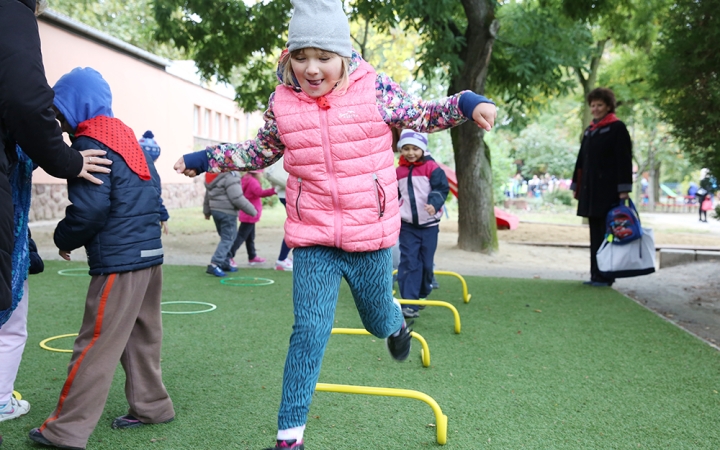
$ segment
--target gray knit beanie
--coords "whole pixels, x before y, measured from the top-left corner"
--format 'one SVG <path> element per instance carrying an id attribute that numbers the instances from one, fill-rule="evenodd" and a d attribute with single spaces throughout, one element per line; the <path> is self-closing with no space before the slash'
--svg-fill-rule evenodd
<path id="1" fill-rule="evenodd" d="M 348 20 L 342 8 L 341 0 L 291 0 L 294 10 L 289 26 L 288 51 L 292 51 L 311 47 L 333 52 L 344 57 L 352 57 L 352 45 Z"/>

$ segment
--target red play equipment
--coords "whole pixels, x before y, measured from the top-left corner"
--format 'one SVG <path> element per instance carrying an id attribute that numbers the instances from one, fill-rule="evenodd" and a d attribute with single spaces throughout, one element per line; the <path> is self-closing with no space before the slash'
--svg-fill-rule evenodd
<path id="1" fill-rule="evenodd" d="M 516 216 L 495 207 L 494 212 L 496 219 L 496 224 L 498 229 L 508 229 L 512 230 L 517 228 L 519 224 L 519 218 Z M 456 174 L 452 169 L 445 165 L 436 161 L 436 162 L 445 173 L 448 179 L 450 190 L 455 197 L 458 198 L 458 193 L 457 178 Z"/>

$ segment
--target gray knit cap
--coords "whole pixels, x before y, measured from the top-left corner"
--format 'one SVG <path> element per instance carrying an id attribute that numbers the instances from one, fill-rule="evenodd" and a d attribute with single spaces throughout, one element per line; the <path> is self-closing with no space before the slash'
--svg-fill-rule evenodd
<path id="1" fill-rule="evenodd" d="M 352 45 L 348 20 L 342 8 L 341 0 L 291 0 L 294 10 L 289 26 L 288 50 L 292 51 L 311 47 L 333 52 L 344 57 L 352 57 Z"/>

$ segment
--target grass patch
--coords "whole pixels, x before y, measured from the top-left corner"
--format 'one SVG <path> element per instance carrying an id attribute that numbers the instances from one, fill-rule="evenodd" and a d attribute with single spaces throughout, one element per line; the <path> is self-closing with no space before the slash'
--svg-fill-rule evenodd
<path id="1" fill-rule="evenodd" d="M 435 398 L 449 419 L 447 449 L 498 448 L 502 449 L 717 448 L 720 441 L 717 413 L 720 403 L 720 355 L 713 349 L 612 290 L 586 287 L 574 282 L 466 277 L 472 300 L 463 305 L 459 283 L 451 277 L 439 277 L 441 288 L 431 297 L 452 302 L 462 314 L 462 334 L 454 335 L 451 314 L 444 308 L 426 308 L 414 327 L 429 343 L 433 366 L 422 368 L 416 341 L 409 361 L 401 365 L 391 360 L 381 340 L 370 336 L 332 336 L 326 352 L 320 382 L 417 389 Z M 273 278 L 274 285 L 258 287 L 227 287 L 197 267 L 164 266 L 164 301 L 197 300 L 217 304 L 217 310 L 202 315 L 164 315 L 163 372 L 178 417 L 171 424 L 124 431 L 110 430 L 111 419 L 126 412 L 122 371 L 118 369 L 103 416 L 89 442 L 88 449 L 260 449 L 274 441 L 284 359 L 292 324 L 291 273 L 257 269 L 240 271 L 237 275 Z M 47 352 L 37 345 L 44 338 L 79 330 L 88 278 L 59 276 L 57 270 L 81 265 L 47 261 L 45 273 L 30 277 L 30 336 L 15 388 L 33 405 L 28 416 L 0 424 L 5 449 L 34 448 L 26 438 L 29 429 L 40 425 L 53 409 L 66 375 L 69 354 Z M 436 447 L 434 417 L 427 404 L 413 400 L 318 392 L 311 407 L 306 436 L 309 450 L 356 448 L 392 450 Z M 336 315 L 337 327 L 361 327 L 348 287 L 343 284 Z M 55 342 L 70 349 L 70 340 Z"/>
<path id="2" fill-rule="evenodd" d="M 193 207 L 189 208 L 184 208 L 174 209 L 170 211 L 171 219 L 169 223 L 173 234 L 193 235 L 209 231 L 215 231 L 215 226 L 212 219 L 208 220 L 205 219 L 202 211 L 202 207 Z M 278 201 L 276 205 L 270 206 L 264 206 L 261 220 L 256 226 L 260 228 L 280 228 L 284 225 L 286 214 L 284 207 Z"/>

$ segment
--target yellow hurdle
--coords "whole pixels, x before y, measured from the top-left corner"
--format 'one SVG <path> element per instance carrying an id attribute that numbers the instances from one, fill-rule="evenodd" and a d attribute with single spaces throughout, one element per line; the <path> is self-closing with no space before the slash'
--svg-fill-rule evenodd
<path id="1" fill-rule="evenodd" d="M 451 276 L 455 277 L 459 279 L 461 283 L 463 291 L 463 299 L 465 303 L 469 303 L 470 299 L 471 299 L 472 295 L 468 293 L 467 283 L 463 277 L 459 274 L 455 272 L 447 271 L 434 271 L 433 273 L 436 275 L 442 275 Z M 393 275 L 397 274 L 398 270 L 393 270 Z"/>
<path id="2" fill-rule="evenodd" d="M 448 420 L 447 416 L 443 414 L 441 409 L 437 402 L 427 394 L 414 390 L 374 387 L 350 385 L 345 385 L 321 383 L 316 383 L 315 392 L 334 392 L 352 394 L 399 397 L 410 398 L 423 401 L 431 407 L 435 415 L 436 421 L 437 443 L 441 445 L 445 445 L 447 441 L 447 428 Z"/>
<path id="3" fill-rule="evenodd" d="M 424 367 L 430 367 L 430 351 L 427 343 L 425 339 L 419 334 L 413 331 L 411 332 L 411 336 L 419 341 L 422 347 L 421 352 L 421 360 Z M 347 328 L 332 328 L 331 334 L 359 335 L 371 335 L 371 333 L 365 329 Z"/>
<path id="4" fill-rule="evenodd" d="M 460 334 L 461 330 L 461 325 L 460 318 L 459 314 L 457 310 L 453 305 L 449 303 L 444 301 L 432 300 L 417 300 L 397 299 L 401 305 L 415 305 L 436 306 L 440 306 L 445 307 L 449 309 L 453 312 L 455 325 L 454 328 L 456 334 Z"/>

